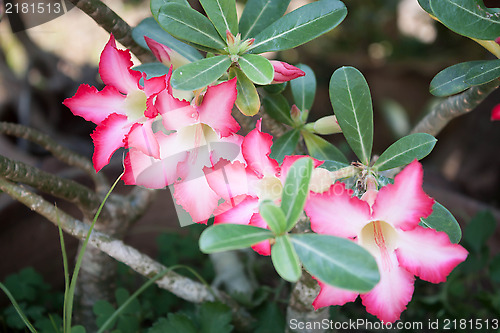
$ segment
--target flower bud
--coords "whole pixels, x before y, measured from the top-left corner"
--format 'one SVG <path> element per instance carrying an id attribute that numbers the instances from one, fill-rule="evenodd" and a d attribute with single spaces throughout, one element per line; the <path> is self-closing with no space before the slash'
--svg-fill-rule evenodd
<path id="1" fill-rule="evenodd" d="M 284 62 L 274 60 L 270 60 L 271 64 L 273 65 L 274 71 L 274 76 L 273 80 L 271 84 L 281 83 L 292 80 L 305 75 L 305 72 L 296 67 Z"/>
<path id="2" fill-rule="evenodd" d="M 173 50 L 165 45 L 158 42 L 146 36 L 144 36 L 146 42 L 148 46 L 157 59 L 167 67 L 173 66 L 174 70 L 175 69 L 191 62 L 186 58 L 177 52 Z"/>
<path id="3" fill-rule="evenodd" d="M 341 133 L 342 131 L 335 116 L 328 116 L 321 118 L 314 123 L 314 132 L 322 135 L 326 135 L 338 133 Z"/>

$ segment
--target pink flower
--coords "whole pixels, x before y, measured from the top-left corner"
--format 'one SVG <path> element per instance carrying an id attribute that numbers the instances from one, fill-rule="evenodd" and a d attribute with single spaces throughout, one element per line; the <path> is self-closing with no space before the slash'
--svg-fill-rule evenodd
<path id="1" fill-rule="evenodd" d="M 146 36 L 144 36 L 146 43 L 159 62 L 163 63 L 167 67 L 173 66 L 174 69 L 191 62 L 186 58 L 177 52 L 173 50 L 167 46 L 156 41 Z"/>
<path id="2" fill-rule="evenodd" d="M 385 186 L 378 192 L 372 205 L 367 202 L 351 196 L 353 192 L 346 189 L 344 183 L 336 183 L 326 192 L 319 194 L 312 193 L 306 204 L 305 211 L 310 218 L 312 230 L 319 233 L 349 238 L 366 248 L 376 259 L 381 277 L 380 282 L 369 292 L 360 296 L 368 312 L 385 322 L 393 322 L 399 319 L 401 313 L 412 298 L 414 287 L 414 275 L 432 283 L 444 282 L 448 274 L 467 257 L 467 251 L 458 244 L 452 244 L 445 233 L 419 226 L 420 218 L 431 214 L 434 201 L 422 191 L 423 170 L 419 163 L 415 160 L 396 176 L 394 184 Z M 358 293 L 334 287 L 319 281 L 321 291 L 312 304 L 316 309 L 331 305 L 342 305 L 357 298 Z M 367 196 L 373 200 L 373 192 Z"/>
<path id="3" fill-rule="evenodd" d="M 118 149 L 125 146 L 125 138 L 130 135 L 135 139 L 130 141 L 138 149 L 153 156 L 158 156 L 159 148 L 153 136 L 153 132 L 151 127 L 152 121 L 158 113 L 152 104 L 153 100 L 158 93 L 165 89 L 165 76 L 147 80 L 141 73 L 130 69 L 133 64 L 128 50 L 118 50 L 112 34 L 101 55 L 99 69 L 100 76 L 106 86 L 100 92 L 94 87 L 86 85 L 81 85 L 74 96 L 65 100 L 64 103 L 74 114 L 94 123 L 98 126 L 91 135 L 95 146 L 93 158 L 94 167 L 97 172 L 109 163 L 112 154 Z M 138 82 L 144 77 L 144 87 Z"/>
<path id="4" fill-rule="evenodd" d="M 217 165 L 213 168 L 206 168 L 205 171 L 207 180 L 211 188 L 225 200 L 215 211 L 215 224 L 222 223 L 247 224 L 264 228 L 269 227 L 259 214 L 259 203 L 263 200 L 270 200 L 279 203 L 288 171 L 292 164 L 297 160 L 305 156 L 286 156 L 280 167 L 277 161 L 269 157 L 272 143 L 272 135 L 261 132 L 261 120 L 257 121 L 256 127 L 243 139 L 242 152 L 246 164 L 238 161 L 230 164 L 222 160 L 218 163 L 225 164 L 224 169 Z M 270 245 L 268 240 L 252 246 L 254 250 L 263 255 L 270 255 Z M 321 165 L 321 161 L 314 160 L 315 166 Z"/>
<path id="5" fill-rule="evenodd" d="M 493 108 L 491 115 L 491 120 L 500 120 L 500 103 Z"/>
<path id="6" fill-rule="evenodd" d="M 174 184 L 176 202 L 187 211 L 195 222 L 205 222 L 211 215 L 218 204 L 220 197 L 209 186 L 203 172 L 204 167 L 212 167 L 222 158 L 229 160 L 242 160 L 241 149 L 242 137 L 236 134 L 240 127 L 231 115 L 231 111 L 237 94 L 236 85 L 236 78 L 217 85 L 208 87 L 201 103 L 197 104 L 174 98 L 170 84 L 171 70 L 166 79 L 166 89 L 159 93 L 154 105 L 161 116 L 163 129 L 153 134 L 159 144 L 159 156 L 154 156 L 134 147 L 130 148 L 129 152 L 125 159 L 125 173 L 123 178 L 125 183 L 131 185 L 140 185 L 150 188 L 158 189 Z M 166 134 L 163 131 L 172 133 Z"/>
<path id="7" fill-rule="evenodd" d="M 274 60 L 270 60 L 271 64 L 273 65 L 274 71 L 274 76 L 272 84 L 281 83 L 292 80 L 305 75 L 303 71 L 296 67 L 287 63 Z"/>

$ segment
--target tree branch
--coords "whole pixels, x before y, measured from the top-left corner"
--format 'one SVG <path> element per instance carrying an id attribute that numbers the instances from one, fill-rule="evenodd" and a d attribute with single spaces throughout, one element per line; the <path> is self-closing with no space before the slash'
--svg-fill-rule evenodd
<path id="1" fill-rule="evenodd" d="M 43 171 L 19 161 L 13 161 L 0 154 L 0 176 L 14 182 L 20 182 L 35 188 L 43 192 L 68 201 L 77 205 L 86 216 L 93 216 L 100 204 L 101 200 L 95 192 L 88 188 L 70 179 L 65 179 Z"/>
<path id="2" fill-rule="evenodd" d="M 234 324 L 242 331 L 248 331 L 252 322 L 250 315 L 227 295 L 219 290 L 208 287 L 172 271 L 156 282 L 158 286 L 187 301 L 197 303 L 216 300 L 214 294 L 223 302 L 229 305 L 233 311 Z M 56 210 L 54 206 L 40 196 L 33 193 L 0 177 L 0 189 L 32 210 L 43 216 L 56 225 L 60 225 L 65 232 L 81 240 L 85 238 L 89 230 L 89 226 L 60 210 Z M 166 268 L 148 256 L 125 244 L 122 241 L 94 229 L 89 240 L 89 244 L 99 249 L 113 258 L 127 265 L 135 271 L 147 278 L 152 278 Z"/>
<path id="3" fill-rule="evenodd" d="M 134 53 L 141 62 L 145 63 L 154 61 L 155 59 L 152 53 L 138 45 L 132 38 L 131 27 L 119 16 L 105 4 L 98 0 L 71 0 L 69 1 L 79 8 L 93 19 L 100 26 L 108 32 L 113 34 L 117 41 Z"/>
<path id="4" fill-rule="evenodd" d="M 66 164 L 79 168 L 87 173 L 92 179 L 98 191 L 109 189 L 109 183 L 104 174 L 95 172 L 92 162 L 86 158 L 64 147 L 47 135 L 29 127 L 17 124 L 5 122 L 0 122 L 0 133 L 25 139 L 37 144 L 47 150 L 55 157 Z"/>
<path id="5" fill-rule="evenodd" d="M 500 85 L 500 80 L 497 79 L 491 82 L 478 86 L 472 87 L 460 94 L 449 97 L 433 108 L 431 112 L 426 115 L 414 128 L 410 133 L 427 133 L 435 136 L 453 119 L 471 111 L 476 107 L 492 92 Z"/>

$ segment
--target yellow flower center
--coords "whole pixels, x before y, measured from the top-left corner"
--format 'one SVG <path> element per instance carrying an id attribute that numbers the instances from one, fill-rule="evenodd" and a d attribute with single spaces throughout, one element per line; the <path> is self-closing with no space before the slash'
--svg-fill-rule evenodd
<path id="1" fill-rule="evenodd" d="M 260 200 L 268 200 L 275 201 L 281 199 L 282 189 L 283 191 L 283 186 L 281 182 L 277 177 L 273 176 L 265 176 L 257 183 L 257 193 Z"/>
<path id="2" fill-rule="evenodd" d="M 124 102 L 124 106 L 129 121 L 134 122 L 143 117 L 147 106 L 146 107 L 147 96 L 142 90 L 136 90 L 129 93 L 128 94 Z"/>

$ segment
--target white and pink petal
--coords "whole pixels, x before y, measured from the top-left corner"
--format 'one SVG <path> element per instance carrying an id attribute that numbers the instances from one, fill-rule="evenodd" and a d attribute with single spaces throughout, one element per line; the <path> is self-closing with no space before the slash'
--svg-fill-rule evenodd
<path id="1" fill-rule="evenodd" d="M 354 302 L 360 293 L 348 290 L 335 287 L 322 282 L 317 280 L 320 287 L 320 291 L 318 295 L 315 299 L 312 304 L 315 310 L 317 310 L 320 308 L 333 305 L 343 305 L 349 302 Z"/>
<path id="2" fill-rule="evenodd" d="M 242 144 L 242 154 L 248 165 L 260 178 L 266 175 L 276 175 L 280 170 L 278 162 L 275 160 L 270 158 L 269 155 L 271 153 L 272 139 L 272 135 L 261 132 L 261 119 L 259 119 L 256 124 L 256 128 L 246 135 Z"/>
<path id="3" fill-rule="evenodd" d="M 243 224 L 249 224 L 252 216 L 258 212 L 258 198 L 250 196 L 244 195 L 240 195 L 235 197 L 230 200 L 223 203 L 216 208 L 214 212 L 215 219 L 214 220 L 214 224 L 224 223 Z"/>

